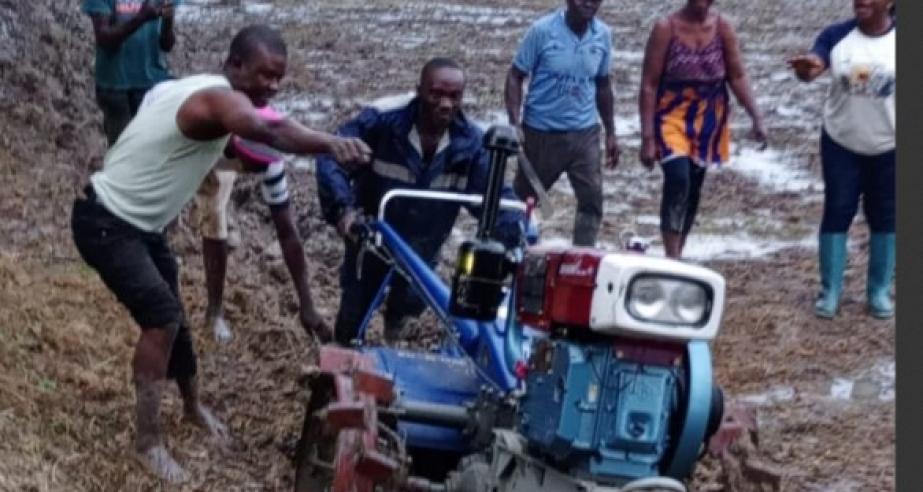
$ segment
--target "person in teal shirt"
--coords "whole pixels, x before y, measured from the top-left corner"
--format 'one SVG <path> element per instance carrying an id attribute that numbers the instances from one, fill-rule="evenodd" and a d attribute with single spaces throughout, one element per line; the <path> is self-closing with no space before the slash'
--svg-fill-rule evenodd
<path id="1" fill-rule="evenodd" d="M 174 6 L 179 0 L 84 0 L 82 11 L 92 18 L 96 46 L 95 77 L 97 102 L 103 113 L 104 129 L 109 145 L 113 144 L 135 114 L 146 92 L 157 83 L 172 78 L 164 62 L 163 53 L 171 50 L 175 44 L 174 21 Z"/>

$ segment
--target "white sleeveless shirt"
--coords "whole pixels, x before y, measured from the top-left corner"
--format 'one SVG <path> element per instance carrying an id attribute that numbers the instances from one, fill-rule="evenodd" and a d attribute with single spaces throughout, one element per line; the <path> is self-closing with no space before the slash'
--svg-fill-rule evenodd
<path id="1" fill-rule="evenodd" d="M 224 75 L 195 75 L 176 80 L 165 81 L 153 87 L 145 97 L 138 112 L 105 156 L 103 169 L 90 178 L 99 202 L 113 214 L 140 229 L 149 232 L 161 232 L 181 211 L 185 205 L 194 195 L 210 169 L 222 155 L 230 135 L 207 141 L 192 140 L 183 135 L 178 126 L 177 119 L 179 108 L 192 94 L 203 89 L 217 87 L 231 88 Z"/>

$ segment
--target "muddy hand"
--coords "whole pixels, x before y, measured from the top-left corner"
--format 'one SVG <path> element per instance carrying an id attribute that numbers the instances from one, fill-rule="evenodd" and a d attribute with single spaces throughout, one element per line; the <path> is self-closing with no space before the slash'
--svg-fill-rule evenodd
<path id="1" fill-rule="evenodd" d="M 759 143 L 759 150 L 765 150 L 768 146 L 768 139 L 767 132 L 763 123 L 761 120 L 754 120 L 750 133 L 750 138 Z"/>
<path id="2" fill-rule="evenodd" d="M 300 311 L 300 320 L 303 327 L 308 333 L 312 334 L 318 339 L 319 343 L 324 344 L 331 342 L 333 339 L 332 331 L 323 319 L 312 306 L 308 307 L 303 307 Z"/>
<path id="3" fill-rule="evenodd" d="M 357 210 L 350 208 L 344 211 L 337 223 L 337 231 L 340 237 L 355 242 L 355 238 L 352 234 L 351 231 L 353 227 L 359 221 L 359 214 Z"/>
<path id="4" fill-rule="evenodd" d="M 342 166 L 351 171 L 356 169 L 369 162 L 372 154 L 371 149 L 361 139 L 355 138 L 351 138 L 333 137 L 330 146 L 330 152 L 338 163 Z"/>
<path id="5" fill-rule="evenodd" d="M 753 125 L 750 129 L 750 139 L 759 144 L 759 150 L 765 150 L 769 145 L 769 138 L 762 120 L 758 119 L 753 120 Z"/>
<path id="6" fill-rule="evenodd" d="M 812 79 L 817 75 L 824 70 L 824 62 L 818 56 L 811 54 L 794 56 L 786 61 L 789 66 L 800 80 L 805 81 Z"/>
<path id="7" fill-rule="evenodd" d="M 644 138 L 640 151 L 639 158 L 641 162 L 648 170 L 652 170 L 657 158 L 657 152 L 656 145 L 653 138 Z"/>
<path id="8" fill-rule="evenodd" d="M 136 15 L 145 22 L 155 19 L 160 15 L 160 10 L 157 6 L 153 5 L 152 0 L 145 0 L 142 4 Z"/>
<path id="9" fill-rule="evenodd" d="M 612 134 L 606 136 L 605 146 L 606 152 L 606 166 L 610 169 L 614 169 L 618 164 L 620 156 L 620 149 L 618 145 L 616 135 Z"/>

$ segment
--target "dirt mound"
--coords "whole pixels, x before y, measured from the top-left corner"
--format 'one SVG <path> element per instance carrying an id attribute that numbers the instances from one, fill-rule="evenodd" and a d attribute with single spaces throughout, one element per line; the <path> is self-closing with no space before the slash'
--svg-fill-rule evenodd
<path id="1" fill-rule="evenodd" d="M 4 81 L 0 91 L 0 148 L 5 150 L 0 182 L 7 195 L 0 203 L 0 246 L 27 246 L 32 253 L 54 257 L 71 256 L 59 246 L 64 242 L 70 202 L 74 189 L 85 180 L 87 172 L 103 153 L 105 142 L 99 131 L 101 120 L 95 108 L 92 75 L 93 58 L 91 32 L 88 19 L 78 11 L 76 2 L 19 2 L 4 0 L 0 3 L 0 77 Z"/>
<path id="2" fill-rule="evenodd" d="M 85 164 L 91 156 L 99 154 L 101 140 L 86 130 L 94 128 L 98 123 L 93 96 L 93 79 L 87 76 L 93 66 L 91 33 L 87 28 L 90 22 L 72 3 L 50 2 L 18 2 L 5 0 L 0 3 L 0 31 L 4 36 L 3 46 L 0 50 L 0 72 L 3 76 L 4 84 L 0 94 L 0 110 L 4 115 L 0 129 L 0 143 L 21 158 L 38 157 L 51 151 L 69 159 L 72 164 Z M 44 136 L 37 140 L 36 135 Z"/>

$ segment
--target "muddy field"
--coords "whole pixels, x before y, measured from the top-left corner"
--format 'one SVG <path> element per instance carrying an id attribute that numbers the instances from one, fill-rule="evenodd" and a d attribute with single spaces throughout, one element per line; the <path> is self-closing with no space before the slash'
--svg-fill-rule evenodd
<path id="1" fill-rule="evenodd" d="M 731 165 L 709 172 L 698 222 L 688 244 L 689 257 L 726 275 L 729 291 L 724 326 L 714 346 L 717 376 L 731 400 L 754 409 L 759 425 L 758 461 L 780 478 L 783 491 L 893 490 L 894 486 L 894 323 L 873 321 L 864 312 L 866 228 L 860 217 L 854 227 L 846 293 L 840 316 L 833 323 L 816 320 L 810 310 L 817 285 L 814 239 L 822 208 L 817 147 L 820 103 L 827 82 L 801 86 L 785 71 L 784 58 L 808 46 L 824 24 L 849 15 L 850 1 L 724 0 L 716 4 L 737 25 L 751 78 L 771 132 L 771 148 L 760 152 L 738 137 Z M 0 490 L 170 490 L 144 474 L 131 458 L 133 394 L 128 367 L 137 332 L 124 311 L 77 255 L 69 236 L 70 203 L 104 150 L 100 117 L 93 102 L 90 23 L 73 2 L 0 0 L 0 182 L 0 456 Z M 177 75 L 217 70 L 232 33 L 249 22 L 269 22 L 283 28 L 290 45 L 289 76 L 277 105 L 312 126 L 330 130 L 367 102 L 412 91 L 422 62 L 434 55 L 453 55 L 468 69 L 467 113 L 485 125 L 503 120 L 501 85 L 517 42 L 530 21 L 560 2 L 556 0 L 457 0 L 453 2 L 378 0 L 251 1 L 189 0 L 178 11 L 178 44 L 170 59 Z M 316 347 L 296 322 L 296 303 L 256 181 L 245 178 L 234 193 L 234 215 L 241 242 L 230 259 L 226 300 L 235 339 L 222 346 L 202 327 L 205 291 L 194 210 L 188 210 L 171 238 L 182 263 L 182 293 L 196 332 L 204 396 L 228 422 L 234 438 L 229 449 L 219 449 L 182 421 L 178 396 L 170 394 L 163 411 L 170 448 L 196 478 L 178 490 L 285 490 L 291 486 L 290 458 L 302 416 L 303 393 L 298 377 L 313 363 Z M 646 172 L 635 159 L 639 142 L 636 98 L 643 44 L 653 20 L 682 2 L 606 0 L 600 16 L 614 28 L 617 123 L 624 156 L 616 171 L 606 171 L 606 215 L 600 240 L 611 246 L 628 229 L 655 240 L 651 254 L 661 254 L 657 235 L 660 174 Z M 321 222 L 311 160 L 291 162 L 300 227 L 310 259 L 317 302 L 331 323 L 339 302 L 336 272 L 343 250 L 332 229 Z M 691 485 L 697 490 L 770 490 L 754 472 L 743 481 L 729 482 L 718 460 L 705 459 Z M 569 237 L 573 196 L 565 179 L 552 192 L 556 215 L 542 224 L 545 239 Z M 737 107 L 734 128 L 741 137 L 749 124 Z M 461 238 L 473 221 L 464 220 L 455 239 Z M 446 248 L 446 265 L 455 247 Z"/>

